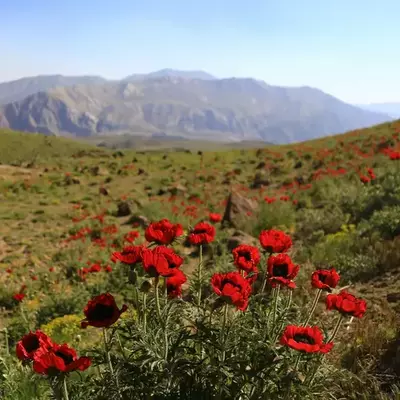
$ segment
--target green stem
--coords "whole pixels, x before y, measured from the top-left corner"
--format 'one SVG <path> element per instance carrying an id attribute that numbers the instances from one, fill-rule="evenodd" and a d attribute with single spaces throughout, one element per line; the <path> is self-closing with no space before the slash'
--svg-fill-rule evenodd
<path id="1" fill-rule="evenodd" d="M 156 308 L 158 319 L 161 321 L 160 301 L 159 298 L 159 278 L 158 275 L 155 279 L 155 292 Z"/>
<path id="2" fill-rule="evenodd" d="M 322 289 L 318 289 L 314 298 L 314 300 L 312 304 L 310 312 L 307 319 L 304 323 L 303 326 L 307 326 L 313 315 L 317 306 L 318 302 L 322 292 Z"/>
<path id="3" fill-rule="evenodd" d="M 64 400 L 69 400 L 68 390 L 67 383 L 66 375 L 64 373 L 62 380 L 62 384 L 63 388 L 62 390 L 63 392 L 63 396 Z"/>
<path id="4" fill-rule="evenodd" d="M 293 293 L 291 289 L 289 289 L 289 294 L 287 302 L 285 306 L 285 308 L 282 314 L 282 321 L 274 339 L 273 343 L 274 345 L 277 341 L 283 329 L 285 322 L 286 317 L 291 305 L 292 301 L 292 297 Z"/>
<path id="5" fill-rule="evenodd" d="M 280 288 L 279 284 L 276 288 L 275 293 L 274 303 L 273 312 L 273 320 L 272 329 L 274 330 L 276 320 L 277 308 L 279 296 Z"/>
<path id="6" fill-rule="evenodd" d="M 298 353 L 300 354 L 298 355 L 292 372 L 292 376 L 294 376 L 296 374 L 302 355 L 302 353 Z M 285 397 L 285 400 L 290 400 L 291 398 L 291 390 L 293 379 L 292 377 L 289 382 Z"/>
<path id="7" fill-rule="evenodd" d="M 221 337 L 220 337 L 222 349 L 222 363 L 223 361 L 224 363 L 226 354 L 225 349 L 226 337 L 225 332 L 227 320 L 228 312 L 228 304 L 226 303 L 224 307 L 224 313 L 221 331 Z"/>
<path id="8" fill-rule="evenodd" d="M 199 250 L 199 256 L 198 275 L 199 285 L 198 292 L 198 296 L 197 303 L 199 307 L 201 304 L 201 300 L 202 294 L 201 289 L 202 291 L 202 273 L 203 255 L 203 249 L 202 245 L 200 245 Z"/>
<path id="9" fill-rule="evenodd" d="M 106 354 L 106 357 L 109 369 L 111 375 L 115 381 L 116 386 L 119 397 L 120 399 L 121 397 L 118 378 L 114 373 L 114 371 L 111 359 L 109 345 L 107 337 L 107 333 L 106 328 L 103 328 L 103 337 L 105 350 Z"/>
<path id="10" fill-rule="evenodd" d="M 320 358 L 319 359 L 316 363 L 315 367 L 312 373 L 309 378 L 307 386 L 311 386 L 311 385 L 315 378 L 317 372 L 325 356 L 325 354 L 321 354 Z M 340 315 L 330 337 L 327 342 L 328 343 L 332 342 L 336 336 L 340 328 L 341 324 L 343 320 L 343 315 Z"/>
<path id="11" fill-rule="evenodd" d="M 340 328 L 341 324 L 343 320 L 343 315 L 340 315 L 333 331 L 330 337 L 327 342 L 328 343 L 332 342 L 336 336 Z"/>
<path id="12" fill-rule="evenodd" d="M 143 323 L 144 333 L 146 333 L 147 329 L 147 307 L 146 309 L 147 303 L 146 305 L 147 297 L 147 293 L 143 293 Z"/>

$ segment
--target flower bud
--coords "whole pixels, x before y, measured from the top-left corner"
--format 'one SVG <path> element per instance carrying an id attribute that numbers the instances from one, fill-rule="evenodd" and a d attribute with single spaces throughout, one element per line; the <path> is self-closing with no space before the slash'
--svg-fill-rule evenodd
<path id="1" fill-rule="evenodd" d="M 147 280 L 145 280 L 142 284 L 140 288 L 140 291 L 144 293 L 148 293 L 150 290 L 152 286 L 151 282 Z"/>

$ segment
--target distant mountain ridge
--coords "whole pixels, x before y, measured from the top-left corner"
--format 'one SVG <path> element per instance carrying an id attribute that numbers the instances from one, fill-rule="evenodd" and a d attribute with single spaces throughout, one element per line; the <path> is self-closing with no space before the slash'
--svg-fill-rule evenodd
<path id="1" fill-rule="evenodd" d="M 273 143 L 284 143 L 306 140 L 378 124 L 391 119 L 385 114 L 367 111 L 345 103 L 317 89 L 306 87 L 278 87 L 250 78 L 237 78 L 217 79 L 203 71 L 178 71 L 167 69 L 143 75 L 132 75 L 120 81 L 109 81 L 99 77 L 66 77 L 58 76 L 33 78 L 32 84 L 28 84 L 29 78 L 0 85 L 0 99 L 20 96 L 39 87 L 46 87 L 21 98 L 0 106 L 0 126 L 18 130 L 48 134 L 85 137 L 128 133 L 147 136 L 158 135 L 178 136 L 189 139 L 227 141 L 267 141 Z M 7 85 L 13 87 L 13 91 L 7 93 Z"/>
<path id="2" fill-rule="evenodd" d="M 386 103 L 380 103 L 362 104 L 358 105 L 358 107 L 371 111 L 384 113 L 389 115 L 393 117 L 394 118 L 399 118 L 400 116 L 400 102 L 388 102 Z"/>

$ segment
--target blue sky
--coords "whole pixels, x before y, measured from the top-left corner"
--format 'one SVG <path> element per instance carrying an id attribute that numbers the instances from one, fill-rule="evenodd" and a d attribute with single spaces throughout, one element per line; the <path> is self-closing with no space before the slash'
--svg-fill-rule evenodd
<path id="1" fill-rule="evenodd" d="M 69 75 L 93 74 L 116 79 L 134 73 L 149 72 L 163 68 L 188 69 L 201 69 L 220 77 L 255 77 L 273 85 L 292 86 L 308 85 L 319 88 L 347 102 L 360 103 L 400 101 L 400 0 L 141 0 L 0 0 L 0 81 L 12 80 L 25 76 L 59 73 Z"/>

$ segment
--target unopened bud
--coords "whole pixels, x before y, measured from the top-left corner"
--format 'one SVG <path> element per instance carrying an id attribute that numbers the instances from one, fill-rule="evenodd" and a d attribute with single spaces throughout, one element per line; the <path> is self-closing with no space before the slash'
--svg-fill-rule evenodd
<path id="1" fill-rule="evenodd" d="M 142 284 L 140 288 L 140 291 L 144 293 L 147 293 L 151 290 L 152 286 L 151 282 L 146 280 L 142 283 Z"/>
<path id="2" fill-rule="evenodd" d="M 131 284 L 135 284 L 137 281 L 137 274 L 135 270 L 130 270 L 128 274 L 128 282 Z"/>

